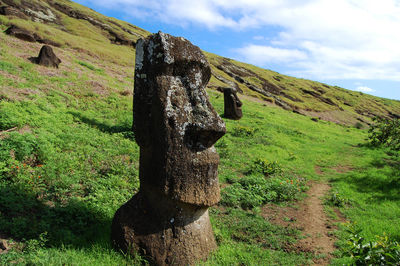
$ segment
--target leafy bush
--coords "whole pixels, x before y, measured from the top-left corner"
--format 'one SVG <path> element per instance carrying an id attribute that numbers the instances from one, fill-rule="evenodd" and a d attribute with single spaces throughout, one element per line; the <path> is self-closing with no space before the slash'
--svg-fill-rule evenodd
<path id="1" fill-rule="evenodd" d="M 21 112 L 20 106 L 16 107 L 14 103 L 0 101 L 0 131 L 9 129 L 15 127 L 19 127 L 23 125 L 26 121 L 25 116 L 24 118 L 25 113 Z"/>
<path id="2" fill-rule="evenodd" d="M 340 193 L 336 191 L 331 194 L 331 196 L 324 202 L 327 203 L 329 205 L 338 207 L 342 207 L 350 204 L 350 201 L 339 194 Z"/>
<path id="3" fill-rule="evenodd" d="M 300 192 L 306 190 L 305 181 L 297 178 L 274 177 L 268 178 L 258 175 L 252 175 L 241 178 L 230 179 L 231 185 L 222 190 L 222 198 L 221 203 L 226 206 L 230 206 L 241 207 L 245 209 L 250 209 L 259 206 L 268 202 L 281 202 L 296 199 Z"/>
<path id="4" fill-rule="evenodd" d="M 351 257 L 353 265 L 399 265 L 400 261 L 400 244 L 395 241 L 391 241 L 386 235 L 382 236 L 378 236 L 376 242 L 368 242 L 359 234 L 363 231 L 352 224 L 347 227 L 347 232 L 350 233 L 350 237 L 346 247 L 344 248 L 343 255 Z"/>
<path id="5" fill-rule="evenodd" d="M 280 165 L 276 160 L 272 162 L 266 159 L 258 158 L 253 163 L 248 172 L 248 173 L 252 174 L 256 174 L 257 173 L 262 174 L 266 176 L 269 176 L 282 173 L 282 169 Z"/>
<path id="6" fill-rule="evenodd" d="M 387 146 L 392 149 L 396 150 L 400 150 L 400 119 L 391 119 L 376 117 L 372 120 L 376 123 L 370 127 L 369 132 L 369 140 L 372 145 L 376 146 L 383 145 Z"/>
<path id="7" fill-rule="evenodd" d="M 256 130 L 252 128 L 244 126 L 237 126 L 235 127 L 234 127 L 231 134 L 236 137 L 248 137 L 253 136 Z"/>

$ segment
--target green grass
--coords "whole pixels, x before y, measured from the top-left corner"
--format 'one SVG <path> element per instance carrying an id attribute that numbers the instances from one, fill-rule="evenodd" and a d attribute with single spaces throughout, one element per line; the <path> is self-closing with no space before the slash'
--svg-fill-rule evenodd
<path id="1" fill-rule="evenodd" d="M 57 17 L 57 23 L 43 23 L 11 17 L 0 16 L 0 28 L 5 30 L 8 25 L 14 24 L 53 42 L 65 49 L 74 49 L 77 54 L 101 61 L 106 65 L 116 65 L 133 69 L 134 59 L 134 47 L 112 44 L 110 40 L 114 38 L 110 35 L 111 31 L 128 40 L 135 41 L 150 34 L 149 32 L 123 21 L 104 16 L 90 9 L 76 3 L 65 0 L 56 0 L 60 5 L 71 8 L 84 17 L 91 17 L 92 23 L 85 19 L 77 19 L 70 17 L 54 8 L 54 4 L 49 0 L 35 1 L 36 4 L 52 11 Z M 240 77 L 252 85 L 262 89 L 265 80 L 270 85 L 281 91 L 277 97 L 289 104 L 291 108 L 305 112 L 320 112 L 309 115 L 321 115 L 323 119 L 349 125 L 353 125 L 358 122 L 357 118 L 364 120 L 364 126 L 370 119 L 370 114 L 387 116 L 391 113 L 397 113 L 400 108 L 400 101 L 384 99 L 357 92 L 352 92 L 336 86 L 332 86 L 310 80 L 300 79 L 288 76 L 269 70 L 263 69 L 230 59 L 230 64 L 236 68 L 242 68 L 246 70 Z M 214 73 L 232 82 L 236 82 L 244 94 L 274 102 L 273 98 L 264 96 L 257 92 L 253 91 L 247 86 L 237 81 L 218 67 L 225 59 L 214 54 L 206 53 Z M 213 76 L 210 83 L 211 88 L 230 86 L 218 80 Z M 319 98 L 304 92 L 307 91 L 320 94 Z M 82 57 L 78 61 L 87 62 Z M 104 69 L 105 67 L 99 65 L 99 69 Z"/>
<path id="2" fill-rule="evenodd" d="M 385 153 L 381 150 L 371 149 L 363 154 L 364 158 L 362 163 L 358 169 L 338 176 L 332 179 L 334 187 L 341 192 L 342 196 L 350 201 L 353 207 L 343 208 L 343 212 L 347 215 L 363 229 L 363 236 L 372 241 L 376 235 L 381 235 L 385 233 L 390 237 L 398 241 L 400 240 L 400 222 L 398 218 L 400 215 L 400 198 L 399 194 L 400 184 L 400 179 L 399 158 L 393 158 Z"/>
<path id="3" fill-rule="evenodd" d="M 132 91 L 134 52 L 132 48 L 105 43 L 97 29 L 85 23 L 85 30 L 80 32 L 76 21 L 66 19 L 70 32 L 53 31 L 53 26 L 23 21 L 13 21 L 42 33 L 51 29 L 64 46 L 56 51 L 65 58 L 60 68 L 49 73 L 25 59 L 33 49 L 26 53 L 24 44 L 1 33 L 0 54 L 0 131 L 11 130 L 0 134 L 0 231 L 15 242 L 13 251 L 0 256 L 0 265 L 15 262 L 22 265 L 128 265 L 141 263 L 140 256 L 130 257 L 112 249 L 109 242 L 111 220 L 116 210 L 139 189 L 138 172 L 139 149 L 131 132 L 132 118 L 132 94 L 124 92 Z M 343 126 L 321 120 L 313 121 L 308 117 L 257 102 L 243 99 L 243 118 L 238 121 L 226 120 L 227 134 L 215 144 L 221 158 L 218 174 L 223 187 L 221 204 L 210 210 L 211 219 L 219 248 L 204 265 L 240 265 L 273 264 L 288 265 L 311 264 L 315 255 L 305 252 L 295 252 L 291 248 L 301 236 L 301 232 L 269 223 L 262 215 L 260 206 L 266 202 L 284 201 L 287 205 L 301 199 L 308 180 L 330 181 L 345 203 L 340 208 L 347 218 L 361 227 L 363 236 L 374 241 L 376 235 L 388 234 L 392 239 L 399 240 L 400 199 L 399 194 L 399 159 L 384 150 L 363 145 L 367 136 L 366 130 Z M 298 89 L 316 86 L 325 90 L 328 96 L 361 108 L 382 111 L 380 103 L 389 108 L 398 109 L 398 102 L 381 99 L 282 75 L 278 73 L 235 62 L 242 67 L 246 67 L 278 85 L 288 85 L 288 95 L 305 99 L 299 106 L 308 107 L 315 104 L 314 100 L 301 95 Z M 210 100 L 219 114 L 223 114 L 223 94 L 209 89 Z M 349 235 L 342 228 L 338 233 L 339 244 L 342 248 Z M 0 15 L 0 24 L 9 24 L 9 20 Z M 214 55 L 208 54 L 212 63 L 220 60 Z M 349 260 L 345 258 L 334 261 L 337 265 Z M 323 171 L 323 175 L 316 174 L 316 166 Z M 241 85 L 246 94 L 255 94 Z M 326 106 L 318 103 L 317 107 L 326 111 Z M 253 78 L 248 81 L 260 84 L 259 80 Z M 231 80 L 227 75 L 214 68 L 221 75 Z M 344 106 L 349 113 L 355 111 L 351 108 Z M 90 36 L 80 36 L 85 32 L 91 32 Z M 223 85 L 213 78 L 212 83 Z"/>
<path id="4" fill-rule="evenodd" d="M 112 261 L 116 264 L 129 264 L 132 259 L 112 250 L 109 244 L 109 229 L 111 220 L 116 209 L 134 194 L 138 187 L 138 148 L 131 133 L 132 113 L 132 99 L 118 94 L 94 98 L 75 91 L 70 94 L 55 90 L 48 90 L 42 95 L 20 101 L 1 101 L 0 122 L 2 129 L 14 127 L 30 129 L 25 132 L 8 132 L 0 145 L 2 163 L 0 167 L 1 177 L 0 210 L 1 231 L 27 245 L 1 257 L 3 263 L 20 259 L 23 263 L 56 264 L 60 263 L 105 264 Z M 364 131 L 321 121 L 316 123 L 309 118 L 276 108 L 266 107 L 254 102 L 244 101 L 243 111 L 245 115 L 241 121 L 226 120 L 228 132 L 216 146 L 221 156 L 220 179 L 222 183 L 231 183 L 250 173 L 250 177 L 260 169 L 253 167 L 259 158 L 278 163 L 285 177 L 293 179 L 318 179 L 314 167 L 318 165 L 338 178 L 330 169 L 338 165 L 357 164 L 362 167 L 368 159 L 377 155 L 385 156 L 381 150 L 372 150 L 364 146 L 357 146 L 365 137 Z M 301 262 L 307 265 L 313 259 L 313 254 L 286 252 L 287 248 L 299 238 L 299 232 L 270 224 L 260 216 L 260 210 L 247 211 L 237 208 L 211 209 L 211 215 L 217 240 L 220 247 L 207 264 L 253 264 L 265 262 L 292 265 Z M 222 113 L 223 106 L 222 95 L 210 90 L 209 95 L 218 112 Z M 387 213 L 397 214 L 391 209 L 387 209 Z M 39 244 L 30 244 L 32 240 L 38 240 Z M 349 209 L 349 217 L 355 217 Z M 86 78 L 82 75 L 76 82 Z M 337 187 L 341 192 L 345 188 Z"/>
<path id="5" fill-rule="evenodd" d="M 297 254 L 294 252 L 284 252 L 283 249 L 294 243 L 299 236 L 299 231 L 293 229 L 272 225 L 255 212 L 247 212 L 240 209 L 227 208 L 229 209 L 211 209 L 211 215 L 212 223 L 214 227 L 214 231 L 218 245 L 218 249 L 204 265 L 243 265 L 272 264 L 287 265 L 310 264 L 312 256 L 311 254 Z"/>

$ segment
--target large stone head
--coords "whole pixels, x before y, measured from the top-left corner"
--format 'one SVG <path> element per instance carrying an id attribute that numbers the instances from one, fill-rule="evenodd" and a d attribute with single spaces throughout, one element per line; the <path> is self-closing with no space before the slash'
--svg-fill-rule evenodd
<path id="1" fill-rule="evenodd" d="M 140 162 L 140 174 L 141 190 L 147 193 L 160 193 L 175 201 L 200 206 L 210 206 L 218 202 L 220 198 L 217 171 L 219 157 L 212 145 L 225 134 L 225 125 L 213 108 L 209 101 L 205 88 L 211 76 L 211 69 L 205 57 L 199 48 L 183 38 L 175 37 L 160 32 L 137 42 L 136 49 L 136 57 L 134 103 L 134 128 L 136 140 L 141 149 Z"/>
<path id="2" fill-rule="evenodd" d="M 224 117 L 238 120 L 239 119 L 243 116 L 241 107 L 242 103 L 236 93 L 236 92 L 237 91 L 232 88 L 224 88 L 223 93 L 224 91 Z"/>

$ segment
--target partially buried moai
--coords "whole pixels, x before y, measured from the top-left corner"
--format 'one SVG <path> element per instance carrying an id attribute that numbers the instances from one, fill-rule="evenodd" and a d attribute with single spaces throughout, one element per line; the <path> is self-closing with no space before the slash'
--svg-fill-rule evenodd
<path id="1" fill-rule="evenodd" d="M 241 110 L 242 103 L 238 97 L 236 92 L 237 91 L 232 88 L 224 88 L 223 93 L 224 91 L 224 117 L 227 118 L 231 119 L 238 120 L 243 117 L 242 116 L 242 108 Z"/>
<path id="2" fill-rule="evenodd" d="M 160 32 L 137 42 L 134 99 L 134 128 L 136 141 L 140 147 L 140 165 L 139 169 L 140 187 L 139 192 L 135 195 L 116 212 L 112 224 L 112 241 L 119 248 L 127 252 L 140 251 L 157 265 L 190 265 L 205 259 L 216 246 L 207 209 L 220 201 L 220 193 L 217 172 L 219 157 L 213 145 L 226 132 L 224 123 L 213 108 L 206 93 L 205 88 L 211 76 L 211 70 L 206 58 L 198 47 L 183 38 L 175 37 Z"/>

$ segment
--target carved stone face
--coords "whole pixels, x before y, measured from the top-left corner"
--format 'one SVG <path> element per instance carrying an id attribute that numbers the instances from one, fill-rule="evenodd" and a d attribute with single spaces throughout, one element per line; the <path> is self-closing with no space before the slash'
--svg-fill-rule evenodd
<path id="1" fill-rule="evenodd" d="M 231 88 L 225 88 L 224 91 L 224 117 L 232 119 L 236 119 L 236 120 L 241 118 L 243 114 L 242 113 L 242 108 L 241 110 L 242 103 L 238 97 L 235 90 Z"/>
<path id="2" fill-rule="evenodd" d="M 211 72 L 209 64 L 199 48 L 182 38 L 173 37 L 164 33 L 159 33 L 137 43 L 135 79 L 134 108 L 134 127 L 136 140 L 141 149 L 140 166 L 140 173 L 141 189 L 145 190 L 150 193 L 160 193 L 175 201 L 201 206 L 212 206 L 220 200 L 217 172 L 219 157 L 212 145 L 225 134 L 225 125 L 213 108 L 206 93 L 205 88 L 210 78 Z"/>

